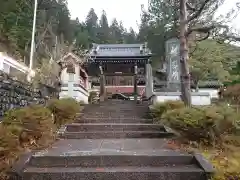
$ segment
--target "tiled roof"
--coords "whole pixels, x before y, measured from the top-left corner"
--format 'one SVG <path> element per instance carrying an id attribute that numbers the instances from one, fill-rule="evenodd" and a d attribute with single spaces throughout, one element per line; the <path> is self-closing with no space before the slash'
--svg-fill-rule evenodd
<path id="1" fill-rule="evenodd" d="M 151 54 L 150 50 L 147 48 L 143 48 L 146 46 L 143 44 L 93 44 L 93 47 L 90 52 L 90 56 L 101 57 L 120 57 L 125 56 L 125 57 L 148 56 Z M 141 51 L 142 49 L 142 53 Z"/>

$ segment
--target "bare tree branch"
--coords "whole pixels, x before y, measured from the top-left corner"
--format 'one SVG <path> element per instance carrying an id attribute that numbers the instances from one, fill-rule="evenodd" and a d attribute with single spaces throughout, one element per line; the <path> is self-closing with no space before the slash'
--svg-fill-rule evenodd
<path id="1" fill-rule="evenodd" d="M 188 36 L 193 32 L 207 33 L 206 34 L 208 33 L 212 30 L 218 28 L 224 29 L 225 31 L 223 32 L 229 32 L 229 26 L 225 25 L 217 24 L 212 24 L 212 25 L 200 27 L 190 28 L 189 29 L 186 34 L 186 36 Z"/>
<path id="2" fill-rule="evenodd" d="M 195 45 L 193 50 L 191 51 L 189 51 L 189 57 L 192 57 L 194 53 L 198 48 L 198 43 L 195 44 L 197 45 Z"/>
<path id="3" fill-rule="evenodd" d="M 199 39 L 196 39 L 196 41 L 201 41 L 205 40 L 209 38 L 211 33 L 209 32 L 211 31 L 207 32 L 207 35 Z"/>
<path id="4" fill-rule="evenodd" d="M 237 2 L 236 5 L 239 9 L 240 7 L 240 2 Z"/>
<path id="5" fill-rule="evenodd" d="M 187 9 L 192 11 L 196 11 L 197 9 L 187 2 L 186 5 L 187 5 Z"/>
<path id="6" fill-rule="evenodd" d="M 187 32 L 186 36 L 189 36 L 192 32 L 196 31 L 194 32 L 207 33 L 209 32 L 213 29 L 217 27 L 214 25 L 209 25 L 211 26 L 198 27 L 194 28 L 190 28 Z"/>
<path id="7" fill-rule="evenodd" d="M 191 33 L 196 32 L 207 34 L 206 36 L 200 39 L 196 39 L 196 41 L 200 41 L 205 40 L 209 38 L 211 34 L 211 31 L 216 30 L 216 32 L 212 35 L 214 39 L 217 39 L 217 41 L 222 42 L 227 42 L 225 41 L 233 42 L 240 41 L 240 36 L 239 36 L 236 34 L 230 33 L 230 31 L 229 26 L 225 25 L 217 24 L 212 24 L 214 25 L 205 26 L 201 27 L 191 28 L 187 31 L 186 36 L 187 38 Z"/>
<path id="8" fill-rule="evenodd" d="M 188 18 L 187 23 L 195 19 L 200 16 L 202 12 L 206 6 L 211 0 L 205 0 L 203 4 L 201 6 L 193 15 Z"/>
<path id="9" fill-rule="evenodd" d="M 240 37 L 235 36 L 231 35 L 227 35 L 229 36 L 226 36 L 226 40 L 227 39 L 231 41 L 240 41 Z"/>
<path id="10" fill-rule="evenodd" d="M 39 41 L 35 43 L 37 44 L 35 45 L 37 50 L 38 47 L 43 41 L 47 32 L 48 32 L 52 25 L 51 20 L 51 18 L 46 24 L 44 31 L 43 30 L 42 34 L 40 34 L 37 40 Z"/>

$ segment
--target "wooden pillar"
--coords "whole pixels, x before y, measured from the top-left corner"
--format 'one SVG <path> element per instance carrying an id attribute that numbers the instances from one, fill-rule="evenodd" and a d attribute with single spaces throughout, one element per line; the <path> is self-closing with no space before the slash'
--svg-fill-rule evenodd
<path id="1" fill-rule="evenodd" d="M 137 103 L 138 90 L 137 85 L 137 74 L 138 70 L 137 72 L 138 68 L 137 70 L 137 64 L 135 64 L 134 67 L 134 99 Z"/>
<path id="2" fill-rule="evenodd" d="M 99 67 L 100 71 L 100 101 L 104 101 L 105 97 L 105 77 L 103 73 L 103 69 L 101 64 Z"/>

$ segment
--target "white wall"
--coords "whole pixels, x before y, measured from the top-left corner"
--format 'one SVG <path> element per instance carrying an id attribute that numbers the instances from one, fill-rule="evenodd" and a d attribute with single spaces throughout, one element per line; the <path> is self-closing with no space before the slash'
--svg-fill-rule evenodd
<path id="1" fill-rule="evenodd" d="M 89 93 L 88 90 L 81 87 L 74 87 L 73 90 L 73 94 L 70 94 L 68 90 L 69 90 L 67 86 L 63 86 L 65 87 L 61 87 L 61 91 L 59 95 L 60 98 L 64 98 L 69 97 L 76 99 L 78 101 L 83 101 L 86 105 L 88 102 Z M 75 64 L 75 72 L 76 72 L 73 76 L 73 84 L 80 84 L 80 69 L 79 65 Z M 61 75 L 61 83 L 64 84 L 68 84 L 69 76 L 69 74 L 67 72 L 67 68 L 66 68 L 62 70 Z M 84 86 L 84 84 L 82 84 L 80 85 Z"/>
<path id="2" fill-rule="evenodd" d="M 211 98 L 215 98 L 218 99 L 219 97 L 218 93 L 218 89 L 210 88 L 199 88 L 198 92 L 205 92 L 210 94 Z"/>
<path id="3" fill-rule="evenodd" d="M 86 104 L 88 104 L 88 101 L 89 93 L 82 88 L 80 87 L 75 87 L 74 89 L 74 93 L 73 97 L 70 98 L 72 98 L 76 99 L 78 102 L 82 101 Z M 66 98 L 71 96 L 69 96 L 68 91 L 68 87 L 62 87 L 61 90 L 62 90 L 59 94 L 60 99 L 62 98 Z"/>
<path id="4" fill-rule="evenodd" d="M 181 92 L 157 92 L 159 93 L 155 93 L 155 94 L 152 98 L 152 103 L 155 104 L 160 102 L 164 102 L 172 100 L 181 100 L 180 97 Z M 209 93 L 203 92 L 193 92 L 191 93 L 192 97 L 192 105 L 210 105 L 211 103 L 211 98 Z"/>
<path id="5" fill-rule="evenodd" d="M 1 52 L 0 53 L 0 70 L 5 72 L 8 73 L 9 73 L 8 70 L 4 69 L 4 64 L 5 64 L 14 68 L 22 72 L 27 74 L 29 72 L 29 68 L 25 65 L 26 64 L 20 63 L 16 60 L 8 56 Z M 35 74 L 35 73 L 32 69 L 31 74 L 33 77 Z"/>

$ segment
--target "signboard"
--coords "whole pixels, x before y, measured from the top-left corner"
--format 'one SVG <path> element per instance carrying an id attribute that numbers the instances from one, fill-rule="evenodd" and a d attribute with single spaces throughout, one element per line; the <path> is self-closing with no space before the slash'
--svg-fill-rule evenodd
<path id="1" fill-rule="evenodd" d="M 167 40 L 165 45 L 166 47 L 166 51 L 167 69 L 167 74 L 168 88 L 174 91 L 180 91 L 180 44 L 179 39 L 175 38 L 174 38 Z"/>

